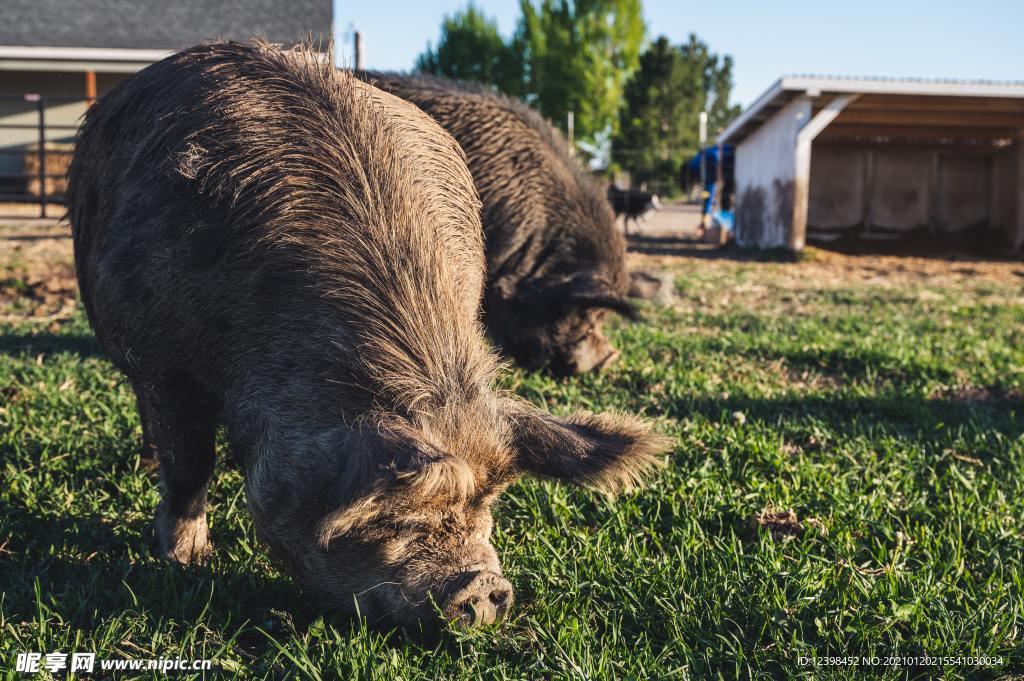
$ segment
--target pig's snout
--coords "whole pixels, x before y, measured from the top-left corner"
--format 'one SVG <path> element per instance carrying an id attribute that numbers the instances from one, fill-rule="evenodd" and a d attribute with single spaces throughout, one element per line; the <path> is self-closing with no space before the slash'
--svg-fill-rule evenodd
<path id="1" fill-rule="evenodd" d="M 442 610 L 446 619 L 464 627 L 492 624 L 503 619 L 512 605 L 513 595 L 511 584 L 498 573 L 484 570 L 474 573 L 470 573 L 460 586 L 452 591 L 444 603 Z"/>
<path id="2" fill-rule="evenodd" d="M 586 373 L 592 371 L 597 371 L 615 362 L 619 355 L 619 351 L 611 345 L 609 341 L 601 334 L 592 334 L 574 348 L 569 365 L 569 373 Z"/>

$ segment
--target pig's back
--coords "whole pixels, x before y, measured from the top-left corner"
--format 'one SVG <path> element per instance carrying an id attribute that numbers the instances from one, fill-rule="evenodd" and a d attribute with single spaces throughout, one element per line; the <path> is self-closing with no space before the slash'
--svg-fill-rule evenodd
<path id="1" fill-rule="evenodd" d="M 476 316 L 483 280 L 483 256 L 476 194 L 456 143 L 429 118 L 411 106 L 317 62 L 309 54 L 289 55 L 269 46 L 227 43 L 189 49 L 142 71 L 100 100 L 90 111 L 79 137 L 69 185 L 69 204 L 82 297 L 101 342 L 129 375 L 185 371 L 208 383 L 212 392 L 223 392 L 247 375 L 309 374 L 359 384 L 366 394 L 376 393 L 374 382 L 389 381 L 380 361 L 399 371 L 406 364 L 432 364 L 431 353 L 470 353 L 476 342 Z"/>
<path id="2" fill-rule="evenodd" d="M 483 228 L 485 232 L 489 275 L 493 281 L 513 270 L 536 274 L 543 259 L 572 262 L 567 269 L 576 271 L 600 263 L 621 261 L 624 244 L 613 228 L 611 217 L 599 214 L 608 208 L 603 188 L 571 152 L 563 136 L 541 115 L 524 103 L 477 84 L 420 74 L 414 76 L 382 72 L 364 72 L 361 77 L 378 88 L 419 106 L 456 138 L 464 150 L 483 204 Z M 552 252 L 565 253 L 552 259 Z"/>

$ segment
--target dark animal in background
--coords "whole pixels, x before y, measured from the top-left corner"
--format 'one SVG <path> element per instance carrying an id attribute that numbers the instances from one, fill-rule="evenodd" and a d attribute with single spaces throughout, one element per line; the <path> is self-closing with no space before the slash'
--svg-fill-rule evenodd
<path id="1" fill-rule="evenodd" d="M 641 422 L 622 416 L 581 414 L 559 419 L 493 389 L 497 362 L 477 322 L 485 272 L 478 199 L 461 152 L 453 139 L 418 109 L 321 63 L 309 51 L 283 52 L 266 44 L 222 43 L 182 51 L 124 81 L 89 110 L 70 172 L 69 205 L 79 283 L 89 319 L 102 345 L 136 390 L 146 445 L 159 455 L 164 494 L 154 522 L 153 549 L 180 563 L 200 559 L 210 552 L 206 514 L 207 489 L 214 467 L 216 428 L 224 424 L 231 450 L 243 470 L 249 506 L 259 535 L 326 608 L 358 609 L 374 624 L 438 626 L 435 604 L 446 618 L 469 624 L 496 621 L 509 609 L 513 596 L 490 542 L 493 502 L 523 472 L 614 490 L 637 483 L 659 445 Z"/>
<path id="2" fill-rule="evenodd" d="M 607 192 L 608 199 L 612 206 L 615 216 L 624 216 L 623 228 L 626 234 L 630 234 L 629 225 L 631 220 L 637 228 L 647 214 L 653 211 L 660 210 L 661 205 L 657 195 L 649 191 L 638 189 L 620 189 L 614 185 L 610 185 Z"/>
<path id="3" fill-rule="evenodd" d="M 465 152 L 481 200 L 488 269 L 484 305 L 486 327 L 501 349 L 527 367 L 547 365 L 556 373 L 574 373 L 600 369 L 619 355 L 601 332 L 608 310 L 631 316 L 634 310 L 625 299 L 629 283 L 624 264 L 625 244 L 617 230 L 601 184 L 571 153 L 562 135 L 529 106 L 476 85 L 427 76 L 365 73 L 363 79 L 422 108 L 455 137 Z"/>

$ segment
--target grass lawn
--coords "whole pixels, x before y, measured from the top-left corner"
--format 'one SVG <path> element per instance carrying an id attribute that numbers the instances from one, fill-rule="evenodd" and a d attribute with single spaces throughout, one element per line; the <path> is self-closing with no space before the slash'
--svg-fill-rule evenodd
<path id="1" fill-rule="evenodd" d="M 211 525 L 216 557 L 205 567 L 178 568 L 149 557 L 144 536 L 158 499 L 153 475 L 137 466 L 140 429 L 130 389 L 104 358 L 78 308 L 70 307 L 66 269 L 33 275 L 32 239 L 24 239 L 0 261 L 0 646 L 0 678 L 14 678 L 14 651 L 95 652 L 99 658 L 209 658 L 238 678 L 556 678 L 847 677 L 867 670 L 886 677 L 1000 678 L 1024 668 L 1024 264 L 836 256 L 822 253 L 797 264 L 725 258 L 632 256 L 634 267 L 672 270 L 678 295 L 670 304 L 645 303 L 643 322 L 617 325 L 612 333 L 624 356 L 608 373 L 563 381 L 514 370 L 502 380 L 521 395 L 554 411 L 617 409 L 645 414 L 676 441 L 668 466 L 646 490 L 612 502 L 583 490 L 527 480 L 511 488 L 498 507 L 495 543 L 517 600 L 511 621 L 480 632 L 453 633 L 434 649 L 366 630 L 349 619 L 324 615 L 287 576 L 278 571 L 255 539 L 238 473 L 222 465 L 212 487 Z M 800 657 L 924 656 L 993 656 L 1003 661 L 993 666 L 818 668 L 801 664 Z M 69 258 L 69 245 L 57 235 L 50 261 Z M 163 678 L 154 670 L 118 678 Z"/>

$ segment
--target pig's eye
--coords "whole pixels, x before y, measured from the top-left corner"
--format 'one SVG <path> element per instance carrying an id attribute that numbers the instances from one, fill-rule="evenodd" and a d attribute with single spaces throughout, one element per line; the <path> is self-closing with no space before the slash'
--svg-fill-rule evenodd
<path id="1" fill-rule="evenodd" d="M 595 330 L 595 326 L 592 322 L 588 324 L 584 324 L 570 330 L 566 335 L 565 342 L 569 344 L 577 344 L 581 343 L 593 334 Z"/>
<path id="2" fill-rule="evenodd" d="M 372 423 L 355 433 L 360 445 L 370 452 L 370 463 L 355 463 L 355 470 L 339 476 L 330 494 L 330 502 L 334 509 L 325 516 L 318 527 L 318 540 L 324 547 L 334 538 L 371 524 L 379 528 L 391 518 L 402 517 L 412 509 L 449 504 L 470 498 L 475 492 L 475 475 L 469 465 L 461 459 L 438 452 L 399 427 L 384 428 Z"/>

